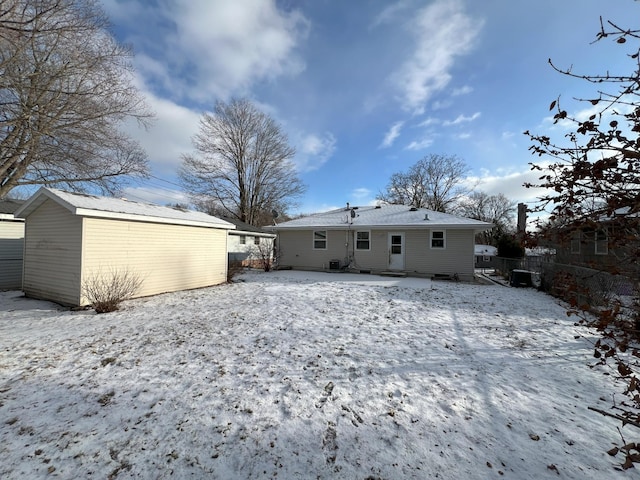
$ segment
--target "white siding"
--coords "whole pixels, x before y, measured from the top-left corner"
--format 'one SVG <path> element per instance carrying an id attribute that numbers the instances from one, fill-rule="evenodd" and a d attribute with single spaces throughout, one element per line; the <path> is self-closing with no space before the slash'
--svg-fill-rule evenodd
<path id="1" fill-rule="evenodd" d="M 352 266 L 354 270 L 369 270 L 375 273 L 389 268 L 389 258 L 388 235 L 390 231 L 404 233 L 405 272 L 423 275 L 449 275 L 458 274 L 462 280 L 472 280 L 474 273 L 474 230 L 446 230 L 446 249 L 432 249 L 430 245 L 430 230 L 410 230 L 395 229 L 391 230 L 370 230 L 370 250 L 354 250 L 354 231 L 328 231 L 327 250 L 313 250 L 312 230 L 300 231 L 283 230 L 279 232 L 280 266 L 313 270 L 329 268 L 329 261 L 340 260 L 342 267 L 351 254 L 353 261 Z"/>
<path id="2" fill-rule="evenodd" d="M 144 296 L 167 292 L 210 286 L 225 282 L 227 273 L 227 230 L 223 229 L 92 218 L 84 218 L 83 279 L 88 279 L 97 274 L 108 274 L 113 271 L 130 271 L 142 279 L 142 287 L 137 296 Z"/>
<path id="3" fill-rule="evenodd" d="M 406 244 L 406 269 L 430 275 L 435 275 L 439 274 L 448 275 L 458 274 L 462 280 L 471 280 L 474 275 L 474 230 L 445 230 L 445 249 L 432 249 L 430 243 L 430 230 L 411 230 L 406 232 L 405 240 Z"/>
<path id="4" fill-rule="evenodd" d="M 37 298 L 52 300 L 63 304 L 78 305 L 80 288 L 80 270 L 82 227 L 82 219 L 74 216 L 67 210 L 51 200 L 47 200 L 27 217 L 25 224 L 25 248 L 23 286 L 23 290 L 27 296 Z"/>
<path id="5" fill-rule="evenodd" d="M 261 260 L 261 256 L 257 252 L 258 245 L 255 245 L 254 240 L 257 235 L 248 233 L 244 234 L 246 242 L 244 245 L 240 243 L 240 235 L 234 232 L 235 233 L 229 233 L 227 242 L 229 261 L 239 261 L 244 263 L 242 264 L 249 264 L 256 261 Z M 260 239 L 260 248 L 267 248 L 271 251 L 273 251 L 274 237 L 264 236 L 258 236 Z"/>
<path id="6" fill-rule="evenodd" d="M 0 290 L 21 288 L 22 282 L 22 268 L 24 239 L 24 222 L 20 221 L 4 220 L 0 220 Z"/>
<path id="7" fill-rule="evenodd" d="M 346 231 L 327 231 L 327 250 L 313 249 L 313 230 L 307 231 L 280 231 L 278 239 L 278 249 L 280 257 L 279 262 L 280 266 L 312 270 L 329 269 L 329 263 L 334 260 L 339 260 L 342 267 L 347 257 L 347 251 L 345 246 L 346 238 Z"/>

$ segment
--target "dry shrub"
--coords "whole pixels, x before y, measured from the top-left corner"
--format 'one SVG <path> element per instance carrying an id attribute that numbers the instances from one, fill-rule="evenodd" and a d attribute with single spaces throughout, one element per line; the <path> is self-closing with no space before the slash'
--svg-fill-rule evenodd
<path id="1" fill-rule="evenodd" d="M 140 290 L 142 283 L 142 279 L 137 275 L 127 270 L 120 270 L 114 269 L 104 274 L 100 270 L 85 280 L 82 285 L 82 294 L 88 301 L 98 314 L 112 312 L 118 310 L 121 302 L 130 299 Z"/>
<path id="2" fill-rule="evenodd" d="M 235 276 L 243 271 L 243 266 L 241 261 L 233 260 L 234 261 L 229 261 L 228 265 L 227 276 L 227 282 L 230 283 L 232 282 Z"/>

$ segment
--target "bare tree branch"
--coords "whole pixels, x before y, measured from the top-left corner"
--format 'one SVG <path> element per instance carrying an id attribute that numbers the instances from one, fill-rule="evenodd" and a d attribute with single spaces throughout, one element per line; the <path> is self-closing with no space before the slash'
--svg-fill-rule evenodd
<path id="1" fill-rule="evenodd" d="M 108 192 L 116 191 L 128 176 L 145 177 L 147 169 L 146 157 L 139 145 L 120 130 L 123 120 L 134 118 L 146 127 L 152 115 L 133 83 L 130 49 L 117 43 L 108 31 L 109 24 L 103 11 L 95 0 L 0 0 L 0 198 L 20 185 L 59 184 L 75 190 L 83 190 L 90 184 Z"/>
<path id="2" fill-rule="evenodd" d="M 233 99 L 229 103 L 217 102 L 213 114 L 205 113 L 201 119 L 199 132 L 192 138 L 196 153 L 183 155 L 180 175 L 185 189 L 191 196 L 195 204 L 205 208 L 212 213 L 227 215 L 252 225 L 257 225 L 263 221 L 266 213 L 276 210 L 283 212 L 294 205 L 294 199 L 305 191 L 305 187 L 299 179 L 291 160 L 295 154 L 280 126 L 270 117 L 259 110 L 248 99 Z"/>
<path id="3" fill-rule="evenodd" d="M 457 200 L 464 195 L 470 193 L 470 189 L 462 185 L 469 168 L 464 162 L 455 156 L 436 155 L 432 154 L 421 159 L 405 173 L 394 173 L 391 177 L 385 191 L 378 194 L 377 199 L 388 203 L 409 205 L 419 208 L 427 208 L 435 211 L 446 212 L 451 211 Z"/>

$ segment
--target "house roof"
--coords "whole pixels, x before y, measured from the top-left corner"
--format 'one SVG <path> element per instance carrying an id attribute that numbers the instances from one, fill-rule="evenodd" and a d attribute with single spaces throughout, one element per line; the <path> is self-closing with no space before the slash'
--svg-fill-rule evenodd
<path id="1" fill-rule="evenodd" d="M 274 234 L 267 232 L 263 229 L 259 227 L 256 227 L 236 219 L 233 219 L 225 216 L 223 219 L 228 222 L 233 224 L 237 228 L 231 233 L 239 235 L 245 234 L 249 234 L 261 236 L 274 237 Z"/>
<path id="2" fill-rule="evenodd" d="M 497 254 L 497 247 L 489 245 L 480 245 L 476 244 L 475 247 L 475 255 L 478 256 L 496 256 Z"/>
<path id="3" fill-rule="evenodd" d="M 25 200 L 9 199 L 0 199 L 0 220 L 23 220 L 21 219 L 15 219 L 14 213 L 19 209 L 21 205 L 25 203 Z"/>
<path id="4" fill-rule="evenodd" d="M 200 212 L 191 211 L 115 198 L 105 197 L 76 193 L 72 193 L 50 188 L 42 187 L 15 212 L 16 217 L 26 218 L 45 201 L 49 199 L 59 204 L 75 215 L 90 217 L 105 218 L 194 226 L 199 226 L 211 228 L 234 229 L 234 225 L 216 217 Z"/>
<path id="5" fill-rule="evenodd" d="M 422 208 L 414 208 L 403 205 L 382 205 L 380 206 L 364 206 L 338 209 L 323 213 L 319 213 L 285 222 L 274 226 L 264 227 L 270 230 L 300 230 L 312 228 L 321 228 L 329 230 L 343 230 L 347 228 L 376 228 L 387 229 L 391 228 L 414 229 L 431 229 L 435 228 L 448 229 L 471 229 L 482 231 L 492 228 L 493 224 L 476 220 L 430 210 Z"/>

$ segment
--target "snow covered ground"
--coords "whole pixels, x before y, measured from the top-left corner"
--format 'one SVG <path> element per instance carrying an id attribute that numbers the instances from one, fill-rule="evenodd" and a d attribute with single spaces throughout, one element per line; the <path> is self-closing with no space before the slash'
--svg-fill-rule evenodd
<path id="1" fill-rule="evenodd" d="M 610 408 L 613 378 L 587 366 L 594 362 L 591 347 L 557 301 L 534 290 L 371 276 L 288 271 L 244 273 L 235 284 L 128 301 L 122 311 L 97 316 L 91 311 L 70 312 L 50 303 L 26 299 L 18 292 L 0 292 L 0 479 L 77 478 L 208 478 L 485 479 L 580 479 L 633 478 L 638 472 L 614 469 L 623 459 L 610 457 L 604 452 L 620 441 L 614 421 L 587 410 L 587 406 Z"/>

